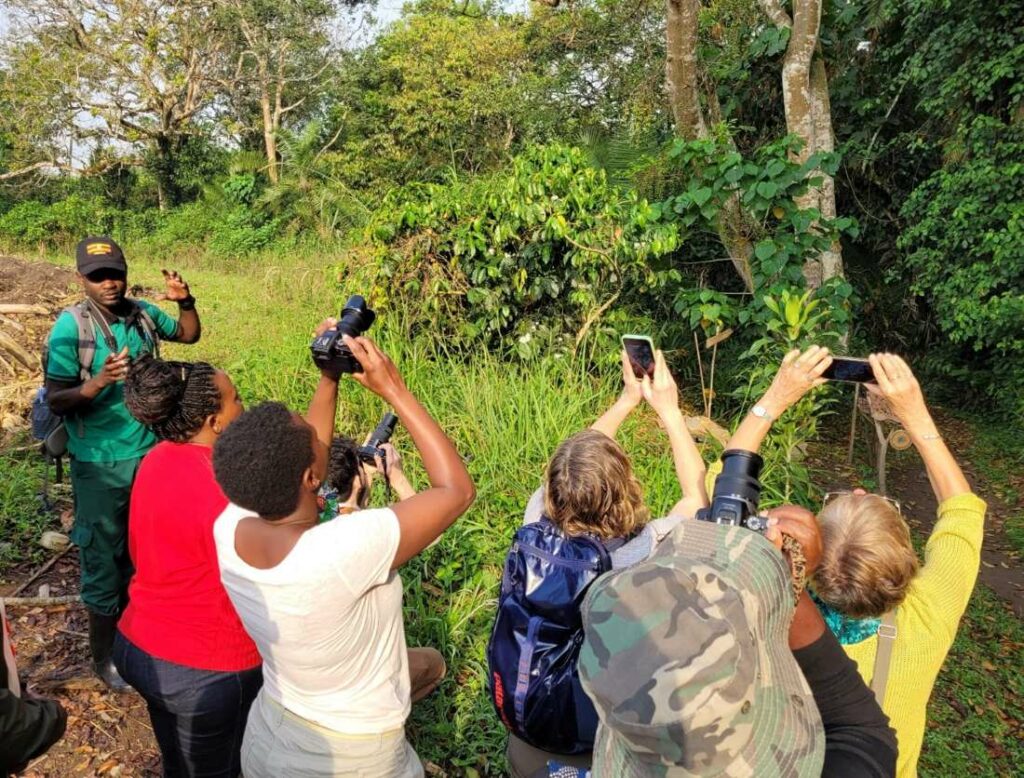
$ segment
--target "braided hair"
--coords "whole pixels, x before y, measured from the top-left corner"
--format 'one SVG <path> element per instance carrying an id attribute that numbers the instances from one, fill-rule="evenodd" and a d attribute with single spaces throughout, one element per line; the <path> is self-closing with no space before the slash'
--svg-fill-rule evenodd
<path id="1" fill-rule="evenodd" d="M 159 438 L 180 443 L 187 442 L 201 430 L 207 418 L 221 409 L 220 393 L 214 381 L 216 370 L 210 364 L 160 360 L 149 354 L 144 354 L 132 360 L 124 385 L 124 400 L 129 413 L 140 422 L 150 427 Z"/>

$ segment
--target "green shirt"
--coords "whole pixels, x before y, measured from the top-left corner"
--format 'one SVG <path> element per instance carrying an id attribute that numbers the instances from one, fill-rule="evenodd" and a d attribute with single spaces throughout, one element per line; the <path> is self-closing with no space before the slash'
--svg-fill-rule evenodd
<path id="1" fill-rule="evenodd" d="M 64 421 L 69 435 L 68 448 L 72 456 L 83 462 L 114 462 L 143 456 L 157 441 L 150 429 L 133 418 L 128 412 L 123 399 L 123 382 L 118 382 L 105 388 L 88 404 L 66 415 Z M 81 380 L 78 356 L 78 327 L 70 312 L 61 312 L 50 333 L 47 377 L 57 381 L 77 383 Z M 138 325 L 126 328 L 124 320 L 120 318 L 109 324 L 119 352 L 126 345 L 131 358 L 150 351 L 151 347 Z M 152 318 L 158 334 L 162 339 L 172 338 L 177 332 L 177 321 L 154 305 L 144 301 L 135 300 Z M 92 376 L 99 375 L 110 350 L 95 325 L 96 349 L 91 370 Z"/>

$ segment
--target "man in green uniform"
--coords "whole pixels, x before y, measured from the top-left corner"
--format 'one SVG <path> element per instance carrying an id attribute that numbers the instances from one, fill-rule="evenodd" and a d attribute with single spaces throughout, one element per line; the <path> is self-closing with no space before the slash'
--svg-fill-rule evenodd
<path id="1" fill-rule="evenodd" d="M 81 597 L 89 612 L 89 638 L 94 668 L 107 685 L 117 690 L 127 689 L 110 658 L 118 618 L 126 602 L 127 587 L 133 571 L 127 545 L 127 525 L 130 490 L 141 459 L 157 441 L 153 433 L 129 414 L 123 400 L 123 382 L 132 358 L 157 350 L 159 339 L 193 344 L 200 338 L 200 321 L 187 285 L 177 272 L 163 271 L 167 288 L 164 299 L 177 303 L 180 313 L 177 321 L 151 303 L 127 298 L 127 265 L 121 248 L 108 237 L 89 237 L 78 243 L 75 262 L 86 299 L 61 313 L 49 335 L 45 377 L 47 401 L 53 412 L 62 415 L 68 435 L 71 481 L 74 493 L 75 521 L 70 538 L 79 546 L 81 573 Z"/>

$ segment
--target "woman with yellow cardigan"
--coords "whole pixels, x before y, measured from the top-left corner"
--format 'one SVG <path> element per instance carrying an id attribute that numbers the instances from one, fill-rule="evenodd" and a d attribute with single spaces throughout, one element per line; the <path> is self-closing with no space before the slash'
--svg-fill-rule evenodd
<path id="1" fill-rule="evenodd" d="M 937 675 L 952 644 L 978 575 L 986 504 L 974 494 L 942 438 L 928 410 L 918 382 L 904 360 L 892 354 L 876 354 L 869 357 L 876 383 L 865 384 L 867 390 L 884 398 L 909 435 L 921 457 L 938 502 L 938 519 L 926 544 L 922 566 L 911 544 L 909 530 L 895 501 L 860 490 L 827 496 L 819 517 L 825 553 L 813 580 L 813 593 L 825 619 L 878 697 L 899 741 L 898 778 L 915 777 L 925 728 L 927 704 Z M 772 385 L 742 422 L 727 446 L 756 452 L 771 426 L 771 422 L 813 388 L 826 382 L 822 375 L 832 361 L 826 348 L 812 347 L 801 354 L 797 350 L 787 354 Z"/>

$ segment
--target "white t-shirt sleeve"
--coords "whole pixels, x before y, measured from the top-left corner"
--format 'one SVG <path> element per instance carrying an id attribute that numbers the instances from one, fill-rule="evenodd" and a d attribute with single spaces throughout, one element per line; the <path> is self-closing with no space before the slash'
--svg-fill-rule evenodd
<path id="1" fill-rule="evenodd" d="M 359 511 L 335 518 L 311 531 L 317 535 L 316 542 L 320 547 L 319 552 L 329 558 L 331 568 L 356 597 L 388 580 L 400 538 L 400 530 L 397 517 L 391 508 L 382 508 Z"/>
<path id="2" fill-rule="evenodd" d="M 539 521 L 543 514 L 545 505 L 545 488 L 541 485 L 531 496 L 525 510 L 523 524 L 530 524 Z"/>

